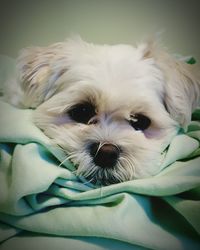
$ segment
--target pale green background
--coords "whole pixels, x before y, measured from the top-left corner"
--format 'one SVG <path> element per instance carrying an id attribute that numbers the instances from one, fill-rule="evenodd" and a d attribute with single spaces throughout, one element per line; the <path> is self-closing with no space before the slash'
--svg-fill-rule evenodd
<path id="1" fill-rule="evenodd" d="M 102 0 L 32 0 L 34 1 L 26 0 L 0 0 L 0 54 L 6 54 L 12 56 L 16 56 L 19 49 L 31 45 L 45 45 L 64 40 L 64 39 L 72 34 L 77 33 L 81 35 L 85 40 L 98 43 L 129 43 L 134 44 L 150 34 L 159 31 L 165 31 L 162 39 L 165 45 L 174 53 L 178 53 L 184 55 L 193 55 L 200 60 L 200 53 L 199 49 L 200 39 L 199 31 L 200 23 L 200 0 Z"/>

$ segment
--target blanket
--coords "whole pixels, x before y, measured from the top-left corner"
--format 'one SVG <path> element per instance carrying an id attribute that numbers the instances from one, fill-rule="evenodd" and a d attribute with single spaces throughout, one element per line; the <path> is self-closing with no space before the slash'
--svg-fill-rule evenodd
<path id="1" fill-rule="evenodd" d="M 0 249 L 19 249 L 16 244 L 21 244 L 21 249 L 26 249 L 27 245 L 32 249 L 44 248 L 45 244 L 49 243 L 48 247 L 63 249 L 167 249 L 200 249 L 200 145 L 200 109 L 193 114 L 194 119 L 189 126 L 187 132 L 180 131 L 163 154 L 161 172 L 155 176 L 143 179 L 130 181 L 103 187 L 96 187 L 75 176 L 73 164 L 64 160 L 66 156 L 60 148 L 52 145 L 50 140 L 43 133 L 40 129 L 35 126 L 32 118 L 34 110 L 20 110 L 8 104 L 1 99 L 0 104 L 0 240 Z M 11 69 L 14 62 L 5 64 L 2 66 Z M 0 77 L 1 82 L 5 80 Z"/>

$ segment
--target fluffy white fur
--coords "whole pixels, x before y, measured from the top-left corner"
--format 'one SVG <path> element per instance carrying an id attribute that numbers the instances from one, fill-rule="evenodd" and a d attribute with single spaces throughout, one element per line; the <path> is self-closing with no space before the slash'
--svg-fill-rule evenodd
<path id="1" fill-rule="evenodd" d="M 96 45 L 87 43 L 79 38 L 41 48 L 28 48 L 23 50 L 18 60 L 18 77 L 17 81 L 18 89 L 14 87 L 12 91 L 5 91 L 10 102 L 20 107 L 35 109 L 34 114 L 35 124 L 55 143 L 67 152 L 66 157 L 72 161 L 77 167 L 76 175 L 85 177 L 90 181 L 108 185 L 112 183 L 121 182 L 138 178 L 142 178 L 157 174 L 160 170 L 160 164 L 161 154 L 175 135 L 180 127 L 186 128 L 191 118 L 191 112 L 198 104 L 200 93 L 200 78 L 195 65 L 190 65 L 176 59 L 158 46 L 155 42 L 146 42 L 135 47 L 128 45 Z M 112 168 L 103 168 L 96 165 L 88 151 L 88 146 L 93 142 L 100 142 L 100 147 L 106 143 L 115 145 L 121 149 L 116 165 Z M 74 122 L 68 115 L 68 111 L 72 106 L 86 101 L 93 103 L 96 108 L 96 116 L 91 118 L 96 121 L 86 124 Z M 130 116 L 138 113 L 143 114 L 151 119 L 151 125 L 144 131 L 136 130 L 129 124 Z"/>

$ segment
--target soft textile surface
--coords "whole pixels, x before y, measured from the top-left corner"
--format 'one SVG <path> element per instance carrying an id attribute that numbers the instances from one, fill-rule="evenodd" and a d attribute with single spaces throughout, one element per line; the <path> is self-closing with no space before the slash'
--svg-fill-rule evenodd
<path id="1" fill-rule="evenodd" d="M 31 242 L 43 246 L 45 239 L 56 242 L 60 236 L 60 249 L 76 249 L 74 245 L 78 244 L 78 249 L 118 249 L 139 249 L 143 248 L 158 249 L 200 249 L 200 149 L 199 145 L 200 137 L 200 113 L 198 109 L 194 116 L 195 120 L 189 127 L 187 133 L 180 132 L 171 143 L 167 151 L 163 153 L 162 171 L 156 176 L 140 180 L 135 180 L 100 188 L 96 188 L 77 178 L 73 173 L 74 166 L 68 162 L 61 163 L 66 157 L 60 149 L 50 144 L 49 140 L 34 124 L 32 120 L 33 110 L 19 110 L 7 104 L 1 100 L 0 107 L 0 218 L 0 236 L 2 244 L 2 249 L 9 249 L 10 245 L 17 247 L 16 235 L 20 234 L 22 240 L 24 235 Z M 65 247 L 69 242 L 73 242 L 73 248 Z M 80 248 L 81 242 L 85 246 Z M 74 239 L 75 235 L 80 237 Z"/>

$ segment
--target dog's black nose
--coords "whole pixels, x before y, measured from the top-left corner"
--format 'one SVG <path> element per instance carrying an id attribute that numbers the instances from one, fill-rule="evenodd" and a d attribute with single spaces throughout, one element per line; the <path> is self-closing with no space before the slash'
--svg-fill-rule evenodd
<path id="1" fill-rule="evenodd" d="M 113 168 L 116 164 L 120 154 L 120 149 L 116 146 L 112 144 L 103 144 L 102 147 L 100 143 L 94 143 L 90 145 L 90 154 L 93 158 L 94 163 L 98 166 L 102 167 L 103 168 Z"/>

